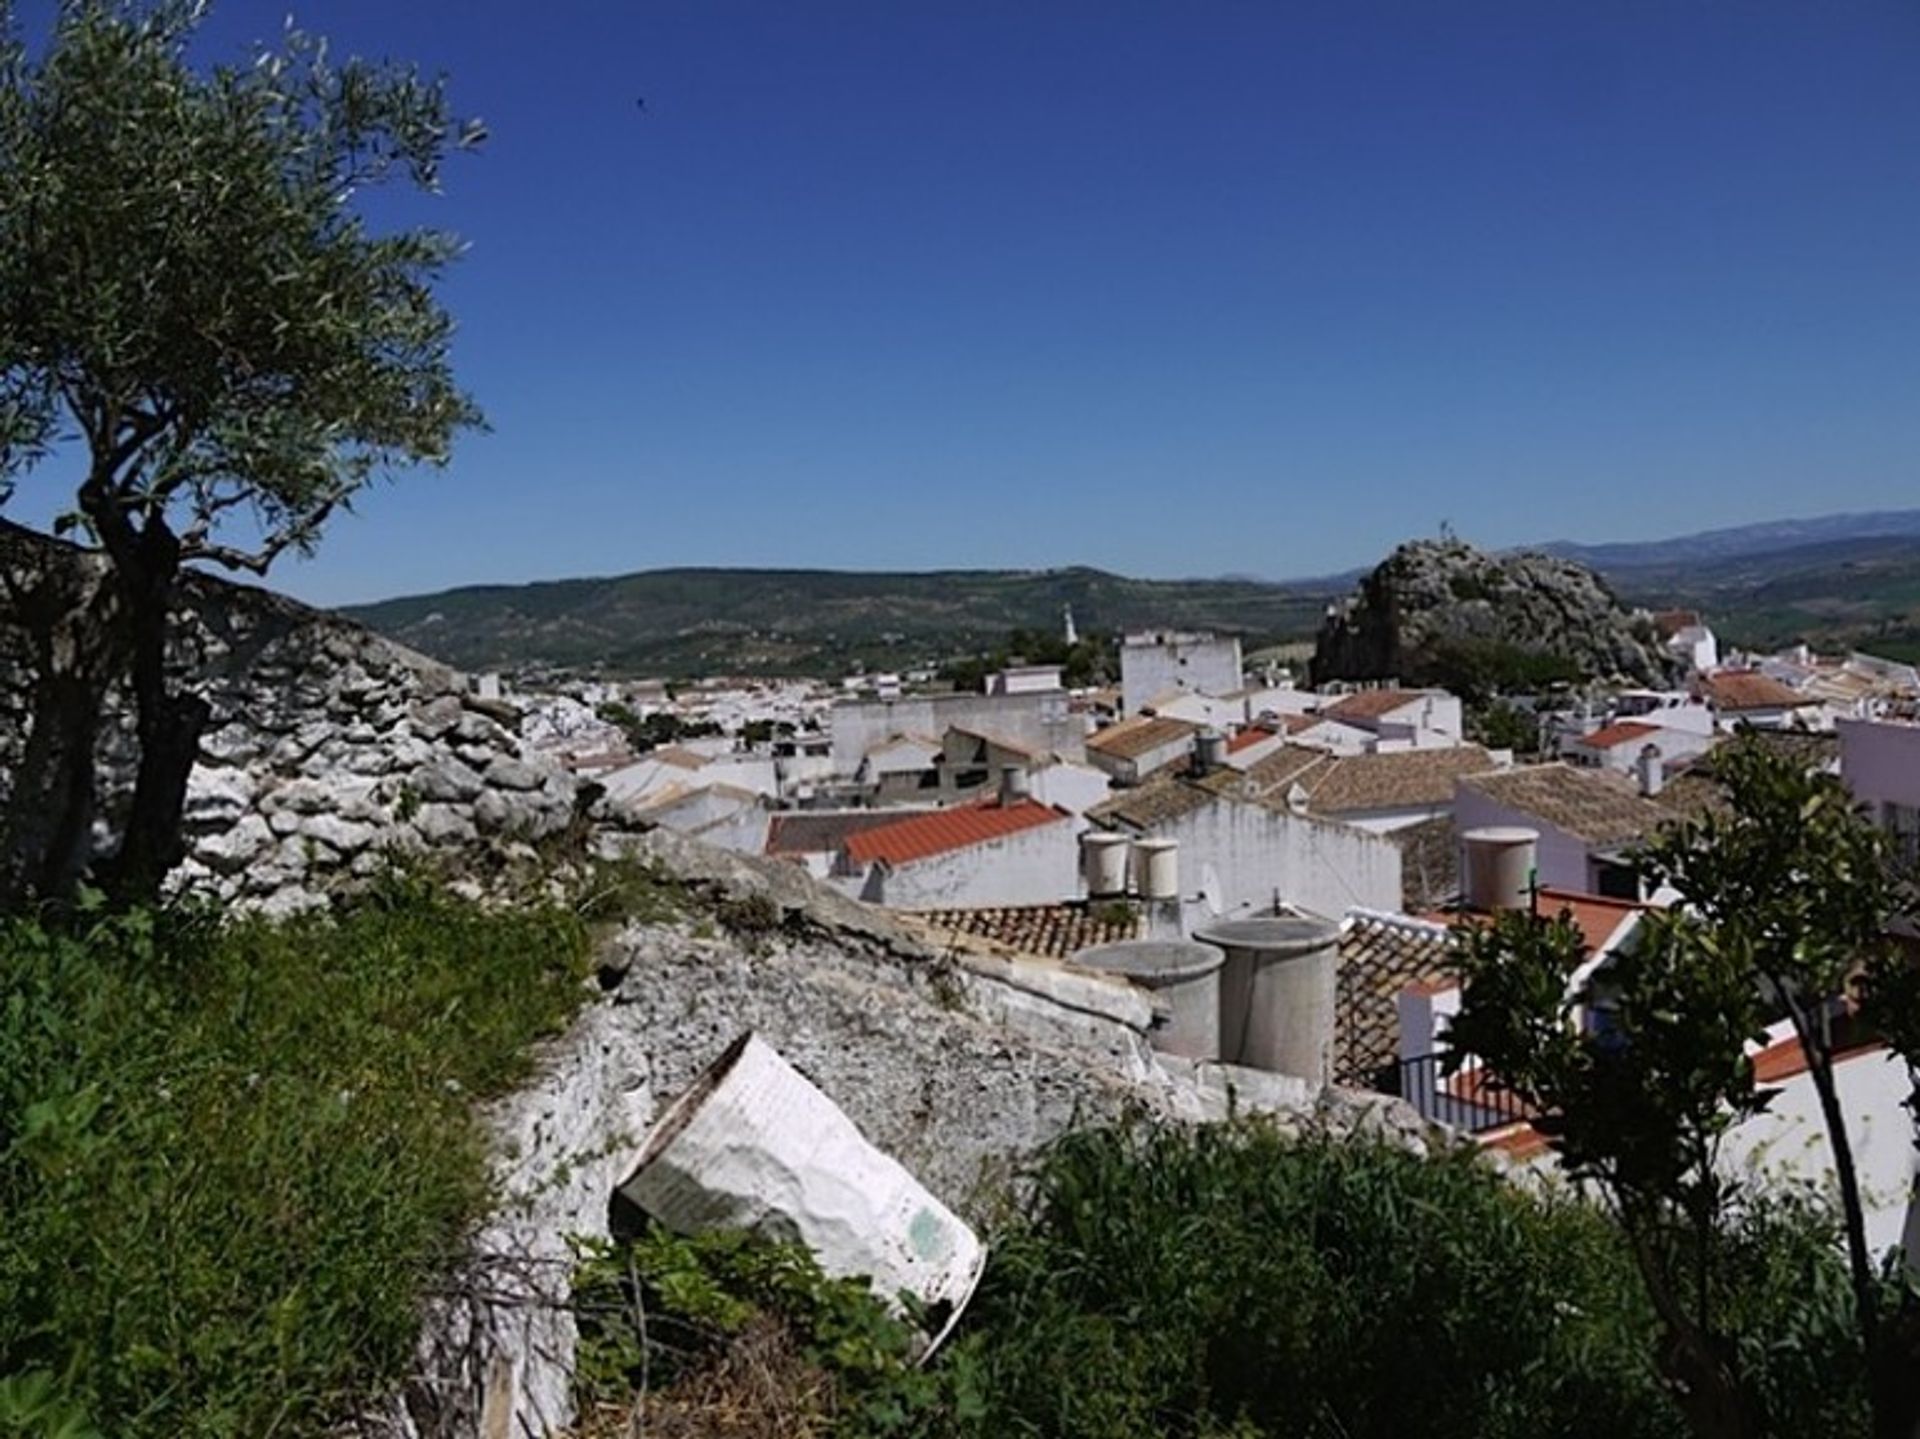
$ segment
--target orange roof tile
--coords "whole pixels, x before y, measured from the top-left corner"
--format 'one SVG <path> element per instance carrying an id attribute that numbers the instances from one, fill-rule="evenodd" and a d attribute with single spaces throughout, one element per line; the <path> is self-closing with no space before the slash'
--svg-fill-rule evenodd
<path id="1" fill-rule="evenodd" d="M 1580 932 L 1585 947 L 1589 954 L 1596 952 L 1610 940 L 1628 915 L 1646 910 L 1651 906 L 1635 902 L 1543 886 L 1538 891 L 1538 913 L 1547 919 L 1564 913 Z M 1420 917 L 1435 922 L 1477 924 L 1485 923 L 1490 916 L 1480 911 L 1436 911 Z"/>
<path id="2" fill-rule="evenodd" d="M 1066 821 L 1066 813 L 1028 798 L 1009 805 L 992 802 L 919 815 L 849 836 L 845 843 L 845 852 L 854 863 L 862 865 L 880 861 L 898 865 L 1006 837 L 1038 826 Z"/>
<path id="3" fill-rule="evenodd" d="M 1276 732 L 1257 726 L 1243 729 L 1229 739 L 1227 745 L 1227 753 L 1238 753 L 1254 745 L 1278 738 Z"/>
<path id="4" fill-rule="evenodd" d="M 1659 727 L 1636 721 L 1626 720 L 1609 724 L 1574 741 L 1581 746 L 1594 749 L 1610 749 L 1657 733 Z"/>

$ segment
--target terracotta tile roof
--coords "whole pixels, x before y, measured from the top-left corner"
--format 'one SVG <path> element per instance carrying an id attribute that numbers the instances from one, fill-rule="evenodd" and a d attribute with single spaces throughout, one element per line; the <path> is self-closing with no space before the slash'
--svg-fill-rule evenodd
<path id="1" fill-rule="evenodd" d="M 1291 744 L 1253 764 L 1245 773 L 1243 793 L 1267 803 L 1285 804 L 1295 784 L 1304 792 L 1310 812 L 1333 815 L 1450 804 L 1456 778 L 1495 770 L 1495 760 L 1483 747 L 1471 745 L 1342 756 Z"/>
<path id="2" fill-rule="evenodd" d="M 1137 759 L 1159 748 L 1192 738 L 1203 727 L 1187 721 L 1165 717 L 1138 716 L 1122 721 L 1097 732 L 1085 740 L 1085 748 L 1116 759 Z"/>
<path id="3" fill-rule="evenodd" d="M 1656 629 L 1663 640 L 1670 639 L 1681 630 L 1700 625 L 1700 616 L 1697 611 L 1682 609 L 1673 609 L 1654 613 L 1652 618 Z"/>
<path id="4" fill-rule="evenodd" d="M 1377 719 L 1393 711 L 1424 698 L 1424 692 L 1395 689 L 1378 689 L 1358 692 L 1343 697 L 1336 703 L 1322 708 L 1322 714 L 1345 720 Z"/>
<path id="5" fill-rule="evenodd" d="M 1628 917 L 1652 908 L 1645 904 L 1545 886 L 1538 890 L 1538 911 L 1541 916 L 1551 918 L 1566 915 L 1580 932 L 1586 951 L 1590 955 L 1605 947 Z M 1486 912 L 1470 910 L 1442 910 L 1425 914 L 1421 917 L 1434 923 L 1484 925 L 1491 918 Z"/>
<path id="6" fill-rule="evenodd" d="M 1289 786 L 1293 780 L 1326 763 L 1330 758 L 1327 751 L 1300 745 L 1288 744 L 1258 760 L 1245 771 L 1243 779 L 1244 791 L 1254 797 L 1265 797 Z"/>
<path id="7" fill-rule="evenodd" d="M 1613 722 L 1571 742 L 1588 749 L 1609 749 L 1651 736 L 1659 732 L 1660 727 L 1633 720 Z"/>
<path id="8" fill-rule="evenodd" d="M 1229 754 L 1239 753 L 1253 746 L 1277 738 L 1275 731 L 1256 726 L 1241 729 L 1229 738 L 1226 747 Z"/>
<path id="9" fill-rule="evenodd" d="M 1095 945 L 1131 939 L 1139 935 L 1141 923 L 1137 910 L 1127 904 L 1091 906 L 1082 902 L 1044 905 L 950 909 L 916 912 L 919 918 L 941 930 L 993 941 L 1025 954 L 1061 959 Z"/>
<path id="10" fill-rule="evenodd" d="M 1382 1071 L 1398 1062 L 1398 995 L 1406 988 L 1451 976 L 1451 938 L 1445 926 L 1407 917 L 1355 911 L 1343 923 L 1340 945 L 1336 1019 L 1335 1083 L 1353 1087 L 1377 1087 Z"/>
<path id="11" fill-rule="evenodd" d="M 1122 790 L 1086 811 L 1086 818 L 1099 824 L 1117 823 L 1142 832 L 1215 803 L 1219 795 L 1214 789 L 1163 771 L 1137 787 Z"/>
<path id="12" fill-rule="evenodd" d="M 1749 710 L 1796 707 L 1815 703 L 1779 681 L 1759 672 L 1747 671 L 1722 671 L 1706 676 L 1702 682 L 1706 696 L 1717 711 L 1736 713 Z"/>
<path id="13" fill-rule="evenodd" d="M 768 855 L 830 854 L 836 852 L 849 837 L 863 831 L 899 823 L 911 811 L 882 810 L 780 812 L 772 815 L 765 850 Z"/>
<path id="14" fill-rule="evenodd" d="M 1635 902 L 1542 886 L 1538 892 L 1538 910 L 1540 914 L 1551 917 L 1565 914 L 1580 931 L 1587 951 L 1591 954 L 1603 949 L 1629 917 L 1644 912 L 1649 906 Z"/>
<path id="15" fill-rule="evenodd" d="M 1494 759 L 1484 748 L 1472 745 L 1377 754 L 1333 757 L 1322 774 L 1308 777 L 1308 808 L 1321 813 L 1334 814 L 1451 803 L 1456 777 L 1484 773 L 1495 769 Z"/>
<path id="16" fill-rule="evenodd" d="M 923 814 L 850 835 L 843 846 L 847 855 L 855 864 L 866 865 L 879 861 L 900 865 L 1003 838 L 1034 828 L 1067 820 L 1066 813 L 1028 798 L 1006 806 L 994 801 Z"/>
<path id="17" fill-rule="evenodd" d="M 1460 782 L 1504 807 L 1530 817 L 1597 846 L 1616 846 L 1645 838 L 1676 817 L 1673 810 L 1641 795 L 1632 779 L 1607 771 L 1579 768 L 1555 763 L 1462 777 Z"/>

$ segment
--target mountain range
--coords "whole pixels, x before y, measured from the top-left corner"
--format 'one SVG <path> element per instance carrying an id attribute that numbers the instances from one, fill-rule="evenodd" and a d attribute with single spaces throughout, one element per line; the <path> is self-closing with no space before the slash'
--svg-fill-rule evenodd
<path id="1" fill-rule="evenodd" d="M 893 669 L 990 648 L 1018 627 L 1057 633 L 1069 606 L 1082 633 L 1162 626 L 1237 632 L 1252 646 L 1309 640 L 1329 603 L 1352 590 L 1355 573 L 1289 581 L 1249 579 L 1143 580 L 1074 567 L 1042 571 L 872 572 L 698 568 L 651 570 L 615 577 L 462 588 L 348 607 L 344 613 L 428 654 L 468 669 L 550 666 L 614 673 L 694 677 L 714 673 L 835 674 L 855 665 Z M 1920 657 L 1920 509 L 1770 522 L 1652 541 L 1598 544 L 1559 541 L 1531 547 L 1588 564 L 1631 604 L 1700 609 L 1727 641 L 1760 648 L 1801 640 L 1824 646 L 1862 646 L 1899 657 Z"/>

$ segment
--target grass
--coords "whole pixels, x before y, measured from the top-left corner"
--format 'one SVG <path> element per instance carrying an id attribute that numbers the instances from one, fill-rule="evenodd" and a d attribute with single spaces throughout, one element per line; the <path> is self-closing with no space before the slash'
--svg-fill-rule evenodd
<path id="1" fill-rule="evenodd" d="M 209 915 L 135 913 L 60 933 L 23 920 L 0 922 L 0 1325 L 0 1376 L 30 1377 L 40 1402 L 117 1439 L 258 1439 L 319 1433 L 403 1369 L 416 1339 L 421 1289 L 445 1268 L 488 1198 L 486 1155 L 474 1101 L 503 1092 L 526 1074 L 534 1043 L 562 1029 L 583 999 L 593 929 L 648 886 L 598 885 L 593 915 L 558 900 L 501 910 L 458 900 L 427 884 L 396 879 L 337 915 L 217 925 Z M 5 1409 L 0 1389 L 0 1434 L 41 1432 Z"/>

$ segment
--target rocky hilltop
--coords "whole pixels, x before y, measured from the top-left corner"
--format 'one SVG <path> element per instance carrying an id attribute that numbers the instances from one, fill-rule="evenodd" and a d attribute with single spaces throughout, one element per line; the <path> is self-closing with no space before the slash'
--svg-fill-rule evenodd
<path id="1" fill-rule="evenodd" d="M 1643 682 L 1664 681 L 1670 669 L 1649 621 L 1627 610 L 1597 574 L 1573 560 L 1532 552 L 1493 555 L 1456 540 L 1420 540 L 1401 545 L 1362 581 L 1356 595 L 1330 608 L 1318 634 L 1313 662 L 1313 681 L 1395 679 L 1406 684 L 1438 684 L 1472 695 L 1534 686 L 1561 679 L 1574 681 L 1619 676 Z"/>

